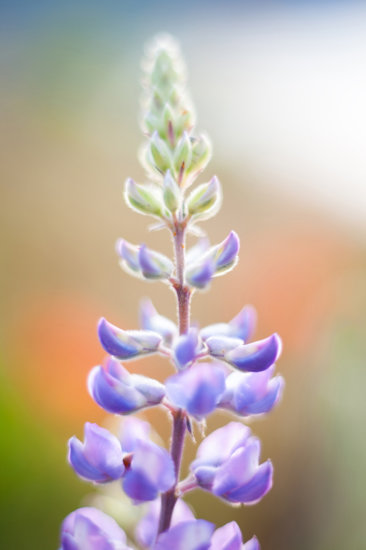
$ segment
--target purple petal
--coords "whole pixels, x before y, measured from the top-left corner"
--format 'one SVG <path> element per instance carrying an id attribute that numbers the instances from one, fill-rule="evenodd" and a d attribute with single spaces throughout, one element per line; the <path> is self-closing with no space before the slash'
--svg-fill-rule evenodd
<path id="1" fill-rule="evenodd" d="M 166 382 L 166 388 L 167 396 L 174 405 L 185 410 L 190 414 L 199 420 L 206 416 L 215 410 L 216 406 L 225 390 L 225 373 L 222 367 L 217 366 L 212 363 L 199 363 L 176 375 L 171 376 Z"/>
<path id="2" fill-rule="evenodd" d="M 248 344 L 239 346 L 225 355 L 225 360 L 233 366 L 241 370 L 253 372 L 259 372 L 265 370 L 275 363 L 281 352 L 281 340 L 277 334 L 273 334 L 272 336 L 263 340 Z"/>
<path id="3" fill-rule="evenodd" d="M 211 523 L 204 520 L 196 520 L 178 524 L 160 535 L 157 540 L 154 550 L 209 550 L 211 536 L 214 530 L 214 525 Z"/>
<path id="4" fill-rule="evenodd" d="M 172 262 L 168 258 L 161 254 L 157 252 L 151 250 L 146 247 L 146 245 L 141 245 L 138 257 L 141 270 L 144 277 L 150 279 L 166 279 L 170 277 L 172 273 L 174 268 Z"/>
<path id="5" fill-rule="evenodd" d="M 223 242 L 218 245 L 216 260 L 216 270 L 221 270 L 225 268 L 234 262 L 239 251 L 240 245 L 240 241 L 238 235 L 233 231 L 231 231 L 227 238 Z"/>
<path id="6" fill-rule="evenodd" d="M 152 548 L 157 536 L 161 505 L 161 499 L 158 499 L 150 504 L 147 514 L 141 519 L 136 528 L 135 535 L 137 542 L 142 546 L 146 548 Z M 174 508 L 172 517 L 171 526 L 172 527 L 180 523 L 190 521 L 195 519 L 193 514 L 190 508 L 182 499 L 178 499 Z"/>
<path id="7" fill-rule="evenodd" d="M 102 318 L 98 325 L 98 335 L 101 343 L 106 352 L 121 359 L 129 359 L 139 354 L 140 349 L 134 340 L 129 339 L 126 334 L 126 332 L 113 325 Z"/>
<path id="8" fill-rule="evenodd" d="M 228 459 L 235 450 L 243 446 L 250 435 L 250 429 L 239 422 L 230 422 L 225 426 L 216 430 L 206 437 L 200 445 L 197 452 L 197 459 L 192 463 L 191 467 L 193 471 L 197 467 L 202 465 L 215 466 L 219 465 Z"/>
<path id="9" fill-rule="evenodd" d="M 276 404 L 280 400 L 282 393 L 284 385 L 284 380 L 281 376 L 277 376 L 271 380 L 268 385 L 266 394 L 263 397 L 245 405 L 240 402 L 240 398 L 239 395 L 236 399 L 236 409 L 239 414 L 246 415 L 250 415 L 268 413 Z"/>
<path id="10" fill-rule="evenodd" d="M 95 424 L 86 423 L 84 428 L 85 440 L 84 444 L 79 441 L 74 435 L 69 441 L 69 450 L 68 459 L 70 464 L 78 475 L 87 480 L 102 483 L 117 479 L 123 475 L 124 471 L 123 459 L 121 446 L 117 438 L 104 429 Z"/>
<path id="11" fill-rule="evenodd" d="M 271 379 L 274 369 L 274 365 L 265 371 L 257 373 L 250 373 L 232 372 L 226 379 L 226 390 L 220 401 L 219 406 L 230 410 L 244 416 L 269 412 L 281 397 L 284 382 L 282 377 L 278 376 Z"/>
<path id="12" fill-rule="evenodd" d="M 140 324 L 143 329 L 155 332 L 159 334 L 163 337 L 165 343 L 170 344 L 178 332 L 177 327 L 171 320 L 159 314 L 158 313 L 150 300 L 142 300 L 140 307 Z"/>
<path id="13" fill-rule="evenodd" d="M 212 537 L 211 541 L 211 545 L 209 550 L 242 550 L 242 535 L 239 527 L 235 521 L 233 521 L 216 530 Z"/>
<path id="14" fill-rule="evenodd" d="M 230 336 L 240 338 L 246 342 L 251 338 L 255 330 L 257 317 L 256 311 L 251 305 L 247 305 L 229 322 L 230 332 Z"/>
<path id="15" fill-rule="evenodd" d="M 160 492 L 164 492 L 170 489 L 175 483 L 175 471 L 173 462 L 169 453 L 165 450 L 150 441 L 139 440 L 134 451 L 130 468 L 127 470 L 123 479 L 123 488 L 127 495 L 135 502 L 141 502 L 155 500 Z"/>
<path id="16" fill-rule="evenodd" d="M 98 335 L 101 343 L 106 352 L 120 359 L 128 360 L 140 355 L 156 352 L 162 339 L 160 335 L 151 331 L 125 331 L 113 325 L 102 318 L 99 323 L 98 328 Z"/>
<path id="17" fill-rule="evenodd" d="M 130 374 L 126 380 L 119 377 L 113 376 L 106 370 L 100 366 L 94 368 L 90 373 L 88 379 L 88 388 L 91 395 L 96 402 L 98 404 L 108 412 L 116 414 L 126 414 L 138 410 L 147 404 L 143 396 L 131 383 Z M 122 370 L 124 368 L 120 366 Z"/>
<path id="18" fill-rule="evenodd" d="M 256 538 L 255 536 L 246 543 L 244 545 L 242 549 L 243 550 L 260 550 L 260 546 L 257 537 Z"/>
<path id="19" fill-rule="evenodd" d="M 232 491 L 224 497 L 234 503 L 255 504 L 271 489 L 272 485 L 273 467 L 271 461 L 269 460 L 261 465 L 260 465 L 257 472 L 248 483 Z"/>
<path id="20" fill-rule="evenodd" d="M 89 507 L 85 507 L 74 511 L 66 517 L 62 525 L 61 536 L 61 550 L 130 550 L 126 542 L 126 536 L 124 532 L 112 518 L 95 508 Z"/>
<path id="21" fill-rule="evenodd" d="M 215 494 L 224 498 L 235 489 L 242 487 L 248 483 L 255 475 L 258 470 L 258 464 L 260 452 L 260 441 L 256 438 L 250 437 L 243 446 L 237 449 L 217 470 L 212 490 Z"/>
<path id="22" fill-rule="evenodd" d="M 194 264 L 188 264 L 186 272 L 186 278 L 189 284 L 194 287 L 201 289 L 205 288 L 210 282 L 214 274 L 215 270 L 215 264 L 214 260 L 210 257 L 205 257 L 203 261 L 198 262 Z"/>
<path id="23" fill-rule="evenodd" d="M 108 412 L 116 414 L 128 414 L 134 411 L 160 403 L 165 394 L 165 389 L 163 385 L 156 380 L 140 375 L 130 375 L 127 370 L 122 367 L 119 362 L 110 357 L 105 370 L 101 367 L 95 367 L 88 376 L 88 386 L 90 394 L 96 402 Z"/>
<path id="24" fill-rule="evenodd" d="M 180 335 L 173 347 L 173 358 L 176 365 L 178 369 L 182 369 L 189 365 L 196 357 L 198 350 L 199 345 L 198 332 L 195 328 L 191 328 L 186 334 Z"/>
<path id="25" fill-rule="evenodd" d="M 131 244 L 126 241 L 122 239 L 119 239 L 116 244 L 116 250 L 121 259 L 123 263 L 127 265 L 128 268 L 135 272 L 140 272 L 140 267 L 139 263 L 138 256 L 139 247 Z"/>

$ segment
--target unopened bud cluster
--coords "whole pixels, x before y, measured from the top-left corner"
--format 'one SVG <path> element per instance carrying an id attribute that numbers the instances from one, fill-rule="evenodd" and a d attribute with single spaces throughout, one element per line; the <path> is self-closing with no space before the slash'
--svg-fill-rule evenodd
<path id="1" fill-rule="evenodd" d="M 190 188 L 210 160 L 211 145 L 205 136 L 194 134 L 195 117 L 185 88 L 185 70 L 176 44 L 170 37 L 158 37 L 150 49 L 145 64 L 142 129 L 147 139 L 141 151 L 141 158 L 149 183 L 137 183 L 129 178 L 125 184 L 124 195 L 127 205 L 137 212 L 158 219 L 158 228 L 167 228 L 171 233 L 175 252 L 173 260 L 143 244 L 133 244 L 124 239 L 119 240 L 116 248 L 121 267 L 129 273 L 144 280 L 160 280 L 171 286 L 177 295 L 178 324 L 161 315 L 149 300 L 143 301 L 140 308 L 140 330 L 125 330 L 102 318 L 98 326 L 99 340 L 107 355 L 104 364 L 94 367 L 88 378 L 89 394 L 106 412 L 123 416 L 119 437 L 95 424 L 86 423 L 83 442 L 75 437 L 70 438 L 68 460 L 81 479 L 100 484 L 119 480 L 122 490 L 131 500 L 131 505 L 149 504 L 135 530 L 135 537 L 132 541 L 112 518 L 96 508 L 81 508 L 70 514 L 62 525 L 61 550 L 121 550 L 142 549 L 167 550 L 259 550 L 256 536 L 244 544 L 238 525 L 234 521 L 216 529 L 211 522 L 197 519 L 183 500 L 184 494 L 196 489 L 206 490 L 230 504 L 255 504 L 271 489 L 273 469 L 270 459 L 260 464 L 260 443 L 244 423 L 246 418 L 269 412 L 280 398 L 283 387 L 283 377 L 274 375 L 275 363 L 281 352 L 281 341 L 277 334 L 252 342 L 256 316 L 252 306 L 245 306 L 229 323 L 216 323 L 202 328 L 190 324 L 190 301 L 194 291 L 207 288 L 215 277 L 229 272 L 238 262 L 239 238 L 233 230 L 218 244 L 211 245 L 206 237 L 186 251 L 186 235 L 202 233 L 196 224 L 215 215 L 220 208 L 222 193 L 217 177 Z M 186 432 L 192 434 L 196 423 L 202 424 L 209 415 L 220 409 L 234 414 L 237 419 L 214 431 L 202 440 L 186 477 L 181 478 L 180 468 Z M 169 452 L 149 438 L 150 428 L 148 423 L 129 415 L 153 406 L 164 408 L 171 415 L 173 428 Z M 121 363 L 156 353 L 170 361 L 173 373 L 162 383 L 150 377 L 132 373 Z"/>

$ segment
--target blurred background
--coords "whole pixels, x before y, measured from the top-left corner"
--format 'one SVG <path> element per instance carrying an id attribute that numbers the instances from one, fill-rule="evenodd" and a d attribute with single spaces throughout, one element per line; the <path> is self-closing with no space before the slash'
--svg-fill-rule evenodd
<path id="1" fill-rule="evenodd" d="M 146 234 L 146 219 L 128 211 L 121 196 L 124 178 L 145 179 L 135 153 L 143 139 L 138 127 L 140 65 L 144 44 L 157 32 L 168 31 L 180 40 L 189 71 L 190 87 L 198 115 L 197 131 L 208 131 L 214 146 L 214 157 L 200 181 L 217 174 L 224 188 L 224 205 L 218 216 L 204 225 L 214 243 L 223 239 L 232 228 L 242 237 L 240 263 L 234 272 L 215 281 L 210 292 L 195 296 L 192 314 L 202 324 L 230 320 L 246 302 L 256 305 L 259 319 L 258 339 L 278 330 L 285 344 L 278 370 L 287 379 L 283 403 L 269 416 L 251 425 L 262 440 L 262 458 L 272 457 L 275 467 L 274 489 L 255 507 L 230 508 L 206 494 L 193 494 L 189 499 L 197 514 L 220 525 L 235 518 L 241 525 L 246 539 L 256 533 L 264 550 L 363 550 L 366 546 L 365 500 L 366 268 L 366 105 L 366 2 L 340 1 L 187 1 L 180 3 L 158 1 L 1 0 L 1 110 L 2 130 L 1 164 L 0 379 L 0 548 L 49 550 L 58 548 L 59 525 L 65 515 L 90 499 L 91 486 L 78 480 L 65 462 L 66 440 L 75 433 L 80 437 L 85 420 L 103 422 L 107 419 L 87 394 L 85 380 L 89 369 L 104 358 L 96 336 L 96 322 L 102 315 L 121 327 L 136 328 L 138 300 L 148 294 L 163 315 L 175 315 L 174 297 L 164 285 L 140 283 L 120 271 L 113 246 L 118 236 L 169 252 L 167 233 Z M 132 364 L 131 369 L 164 378 L 172 371 L 163 361 L 152 359 Z M 149 418 L 159 425 L 160 435 L 168 441 L 168 423 L 163 413 L 153 411 Z M 210 430 L 226 420 L 220 414 L 209 420 Z"/>

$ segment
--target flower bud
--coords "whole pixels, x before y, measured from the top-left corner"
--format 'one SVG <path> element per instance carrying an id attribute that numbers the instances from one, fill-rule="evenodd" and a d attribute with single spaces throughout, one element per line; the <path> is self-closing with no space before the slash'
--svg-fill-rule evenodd
<path id="1" fill-rule="evenodd" d="M 225 353 L 223 359 L 236 368 L 243 371 L 254 372 L 260 372 L 265 370 L 275 363 L 281 352 L 282 346 L 281 339 L 276 333 L 271 336 L 262 340 L 248 344 L 243 344 Z"/>
<path id="2" fill-rule="evenodd" d="M 140 267 L 138 257 L 139 247 L 132 244 L 122 239 L 119 239 L 116 244 L 116 248 L 117 252 L 121 259 L 121 266 L 125 269 L 127 268 L 128 272 L 132 272 L 132 274 L 138 275 L 140 272 Z"/>
<path id="3" fill-rule="evenodd" d="M 143 214 L 149 214 L 154 216 L 161 217 L 163 204 L 161 197 L 158 196 L 157 190 L 150 186 L 137 184 L 130 178 L 126 181 L 124 194 L 127 205 L 132 209 Z"/>
<path id="4" fill-rule="evenodd" d="M 161 139 L 157 131 L 155 131 L 151 137 L 149 142 L 148 155 L 148 159 L 150 164 L 157 169 L 160 173 L 165 173 L 167 169 L 171 168 L 172 161 L 171 154 L 167 145 L 164 140 Z"/>
<path id="5" fill-rule="evenodd" d="M 190 174 L 197 174 L 203 171 L 207 165 L 211 157 L 212 148 L 209 140 L 207 136 L 201 135 L 200 137 L 193 140 L 192 143 L 192 157 L 190 166 L 188 172 Z"/>
<path id="6" fill-rule="evenodd" d="M 186 273 L 186 278 L 188 283 L 192 286 L 197 288 L 202 289 L 206 288 L 209 284 L 215 272 L 215 263 L 211 257 L 204 257 L 201 261 L 196 263 L 192 265 L 187 266 Z"/>
<path id="7" fill-rule="evenodd" d="M 98 366 L 93 368 L 88 377 L 88 386 L 89 392 L 96 403 L 108 412 L 116 414 L 128 414 L 139 410 L 143 408 L 153 406 L 159 404 L 165 395 L 165 389 L 163 385 L 155 380 L 141 375 L 131 374 L 115 359 L 111 358 L 107 361 L 105 368 Z"/>
<path id="8" fill-rule="evenodd" d="M 192 148 L 190 139 L 187 132 L 183 132 L 182 136 L 178 142 L 174 152 L 173 161 L 176 172 L 178 175 L 182 170 L 182 166 L 186 170 L 188 170 L 190 166 L 192 157 Z"/>
<path id="9" fill-rule="evenodd" d="M 164 178 L 163 187 L 163 196 L 165 204 L 169 211 L 173 213 L 177 210 L 180 204 L 181 200 L 181 191 L 178 185 L 175 180 L 171 175 L 170 170 L 167 171 Z"/>
<path id="10" fill-rule="evenodd" d="M 216 246 L 211 249 L 210 254 L 215 260 L 215 273 L 216 275 L 225 273 L 232 269 L 236 264 L 239 258 L 237 257 L 240 245 L 239 236 L 233 231 L 231 231 L 227 238 L 223 242 Z"/>
<path id="11" fill-rule="evenodd" d="M 162 340 L 160 335 L 151 331 L 125 331 L 113 325 L 102 318 L 99 323 L 98 328 L 98 333 L 99 339 L 105 351 L 111 355 L 116 357 L 121 360 L 128 360 L 138 356 L 153 353 L 157 351 Z"/>
<path id="12" fill-rule="evenodd" d="M 171 275 L 173 271 L 174 267 L 172 262 L 164 255 L 147 248 L 145 245 L 141 245 L 138 256 L 139 263 L 142 274 L 146 279 L 168 279 Z"/>
<path id="13" fill-rule="evenodd" d="M 120 266 L 129 273 L 136 276 L 151 280 L 168 279 L 173 272 L 174 266 L 170 259 L 163 255 L 148 248 L 144 245 L 139 246 L 133 245 L 122 239 L 117 241 L 116 250 L 121 259 Z"/>
<path id="14" fill-rule="evenodd" d="M 238 259 L 237 255 L 239 248 L 239 239 L 236 233 L 232 231 L 226 239 L 221 243 L 207 250 L 197 261 L 187 262 L 186 274 L 186 278 L 190 285 L 201 289 L 207 287 L 212 277 L 224 274 L 232 269 L 236 264 Z"/>
<path id="15" fill-rule="evenodd" d="M 189 214 L 193 216 L 199 217 L 199 219 L 207 219 L 215 215 L 221 204 L 221 186 L 215 175 L 209 183 L 205 183 L 198 186 L 188 197 L 186 202 Z"/>

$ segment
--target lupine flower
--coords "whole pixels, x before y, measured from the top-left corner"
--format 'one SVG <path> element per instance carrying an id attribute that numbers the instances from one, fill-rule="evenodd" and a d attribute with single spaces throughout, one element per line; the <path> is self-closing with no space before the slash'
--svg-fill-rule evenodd
<path id="1" fill-rule="evenodd" d="M 143 439 L 146 429 L 144 425 L 138 427 L 136 433 L 132 436 L 131 431 L 131 423 L 125 439 L 122 434 L 121 442 L 106 430 L 98 426 L 87 423 L 85 427 L 85 441 L 84 446 L 76 437 L 70 439 L 69 446 L 69 461 L 76 473 L 84 479 L 99 483 L 103 483 L 121 478 L 125 493 L 135 502 L 142 502 L 156 499 L 159 493 L 170 489 L 175 481 L 175 474 L 173 462 L 168 452 L 151 441 Z M 136 427 L 136 421 L 132 426 Z"/>
<path id="2" fill-rule="evenodd" d="M 61 535 L 61 546 L 60 550 L 132 550 L 127 544 L 126 536 L 124 532 L 112 518 L 94 507 L 85 507 L 76 510 L 67 516 L 62 524 Z"/>
<path id="3" fill-rule="evenodd" d="M 226 273 L 235 267 L 238 260 L 238 255 L 240 243 L 237 234 L 232 230 L 227 238 L 219 244 L 207 250 L 200 258 L 195 261 L 187 262 L 186 275 L 186 279 L 191 286 L 199 288 L 203 288 L 208 285 L 212 277 Z"/>
<path id="4" fill-rule="evenodd" d="M 267 369 L 276 362 L 281 352 L 282 346 L 280 338 L 276 333 L 263 340 L 248 344 L 240 343 L 238 339 L 227 337 L 213 337 L 207 338 L 206 343 L 210 354 L 225 361 L 234 367 L 242 371 L 257 372 L 263 371 Z"/>
<path id="5" fill-rule="evenodd" d="M 85 443 L 83 443 L 74 436 L 69 441 L 69 451 L 68 458 L 69 462 L 77 474 L 84 479 L 99 483 L 103 483 L 121 478 L 125 471 L 121 446 L 117 438 L 111 434 L 108 430 L 100 427 L 96 424 L 86 423 L 84 430 Z"/>
<path id="6" fill-rule="evenodd" d="M 256 314 L 255 309 L 251 306 L 247 305 L 228 323 L 218 323 L 207 326 L 200 331 L 201 338 L 205 341 L 210 337 L 215 336 L 238 338 L 242 340 L 246 343 L 251 337 L 254 332 L 256 321 Z"/>
<path id="7" fill-rule="evenodd" d="M 184 409 L 198 420 L 200 420 L 215 410 L 225 391 L 225 371 L 221 365 L 213 363 L 199 363 L 177 374 L 172 376 L 166 380 L 166 390 L 168 399 L 177 407 Z"/>
<path id="8" fill-rule="evenodd" d="M 234 503 L 255 504 L 271 489 L 273 468 L 269 460 L 259 466 L 260 443 L 257 438 L 251 437 L 249 428 L 239 423 L 232 422 L 208 435 L 198 448 L 196 460 L 191 464 L 191 469 L 199 486 L 228 501 Z"/>
<path id="9" fill-rule="evenodd" d="M 234 520 L 215 531 L 211 539 L 211 544 L 208 550 L 260 550 L 260 546 L 256 537 L 254 537 L 249 541 L 243 545 L 242 535 L 238 525 Z"/>
<path id="10" fill-rule="evenodd" d="M 208 521 L 202 520 L 195 520 L 186 522 L 179 523 L 160 535 L 154 547 L 154 550 L 209 550 L 211 537 L 214 530 L 214 525 Z"/>
<path id="11" fill-rule="evenodd" d="M 284 385 L 284 379 L 280 376 L 272 377 L 274 370 L 274 365 L 263 372 L 255 373 L 247 373 L 233 372 L 227 377 L 225 382 L 226 388 L 224 393 L 219 402 L 218 407 L 227 409 L 240 415 L 244 416 L 267 413 L 271 410 L 280 399 Z"/>
<path id="12" fill-rule="evenodd" d="M 135 537 L 139 544 L 145 548 L 150 548 L 154 545 L 158 532 L 159 519 L 161 508 L 161 500 L 156 500 L 148 505 L 148 511 L 138 524 L 135 531 Z M 193 513 L 187 504 L 182 499 L 178 499 L 173 512 L 171 525 L 172 527 L 180 523 L 190 521 L 195 519 Z"/>
<path id="13" fill-rule="evenodd" d="M 160 535 L 157 539 L 156 545 L 153 546 L 153 550 L 253 550 L 261 550 L 256 536 L 244 545 L 241 532 L 236 522 L 229 523 L 214 531 L 214 524 L 203 520 L 189 520 L 175 524 L 166 532 Z"/>
<path id="14" fill-rule="evenodd" d="M 130 374 L 115 358 L 109 358 L 105 367 L 99 366 L 95 367 L 90 373 L 88 379 L 88 386 L 90 394 L 97 403 L 108 412 L 118 414 L 127 414 L 138 411 L 143 408 L 153 406 L 159 404 L 162 400 L 165 394 L 165 389 L 163 385 L 157 381 L 151 378 L 136 374 Z"/>
<path id="15" fill-rule="evenodd" d="M 149 354 L 153 353 L 157 351 L 163 338 L 157 333 L 150 331 L 125 331 L 113 325 L 102 318 L 99 323 L 98 328 L 98 334 L 100 342 L 107 353 L 122 360 L 128 360 L 138 356 Z"/>

